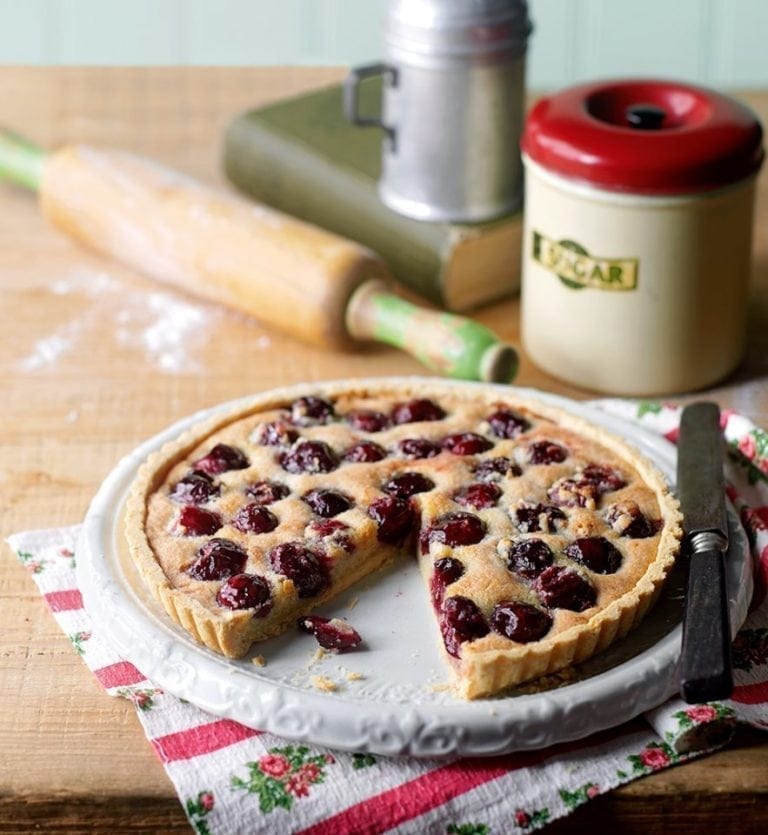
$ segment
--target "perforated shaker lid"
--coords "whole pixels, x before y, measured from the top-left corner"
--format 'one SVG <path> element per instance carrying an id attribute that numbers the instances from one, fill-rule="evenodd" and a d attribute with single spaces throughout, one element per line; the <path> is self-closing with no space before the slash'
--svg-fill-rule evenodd
<path id="1" fill-rule="evenodd" d="M 682 194 L 711 190 L 741 180 L 759 169 L 764 157 L 761 125 L 752 111 L 732 98 L 708 89 L 683 83 L 658 80 L 621 80 L 583 84 L 566 89 L 538 102 L 527 119 L 521 144 L 524 153 L 550 171 L 610 190 L 650 194 Z"/>
<path id="2" fill-rule="evenodd" d="M 490 53 L 499 51 L 524 52 L 531 29 L 526 0 L 390 0 L 384 23 L 384 37 L 389 44 L 422 55 L 454 55 Z"/>

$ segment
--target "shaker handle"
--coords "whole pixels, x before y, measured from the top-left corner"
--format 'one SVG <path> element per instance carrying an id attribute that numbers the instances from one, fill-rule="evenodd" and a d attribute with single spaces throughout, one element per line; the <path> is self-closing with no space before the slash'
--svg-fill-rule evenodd
<path id="1" fill-rule="evenodd" d="M 385 124 L 380 117 L 362 116 L 359 112 L 359 99 L 358 94 L 360 82 L 368 78 L 380 76 L 392 86 L 397 86 L 398 76 L 396 68 L 384 63 L 377 63 L 353 68 L 345 79 L 343 87 L 343 107 L 345 116 L 352 124 L 362 127 L 379 127 L 384 130 L 393 146 L 395 142 L 395 129 Z"/>

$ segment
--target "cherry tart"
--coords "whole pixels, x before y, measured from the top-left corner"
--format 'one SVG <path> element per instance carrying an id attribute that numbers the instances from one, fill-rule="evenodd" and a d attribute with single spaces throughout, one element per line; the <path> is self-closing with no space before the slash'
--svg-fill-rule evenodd
<path id="1" fill-rule="evenodd" d="M 321 385 L 301 396 L 264 395 L 248 406 L 195 427 L 158 451 L 142 466 L 127 503 L 126 536 L 142 576 L 171 616 L 202 644 L 229 657 L 242 657 L 256 643 L 305 622 L 310 611 L 393 559 L 415 554 L 425 582 L 424 605 L 433 609 L 436 635 L 460 697 L 482 698 L 585 660 L 633 628 L 653 603 L 678 553 L 681 534 L 678 506 L 658 471 L 623 441 L 584 420 L 550 405 L 500 394 L 498 388 L 434 383 L 427 387 L 382 381 L 382 385 Z"/>

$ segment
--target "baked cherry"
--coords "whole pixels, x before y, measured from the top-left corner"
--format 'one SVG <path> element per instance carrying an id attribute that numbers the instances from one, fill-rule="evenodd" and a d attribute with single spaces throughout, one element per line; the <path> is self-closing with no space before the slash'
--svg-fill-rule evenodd
<path id="1" fill-rule="evenodd" d="M 498 484 L 491 482 L 478 482 L 467 485 L 454 494 L 454 501 L 463 506 L 472 508 L 476 510 L 484 509 L 494 506 L 502 495 L 502 491 Z"/>
<path id="2" fill-rule="evenodd" d="M 240 508 L 232 519 L 232 524 L 235 528 L 243 533 L 263 534 L 274 530 L 278 525 L 278 518 L 267 508 L 255 502 L 246 505 Z"/>
<path id="3" fill-rule="evenodd" d="M 560 445 L 548 440 L 540 440 L 530 444 L 528 448 L 528 459 L 531 464 L 536 464 L 547 465 L 564 462 L 568 455 L 568 451 Z"/>
<path id="4" fill-rule="evenodd" d="M 648 538 L 656 535 L 661 526 L 659 522 L 649 520 L 641 514 L 628 524 L 621 533 L 622 536 L 634 539 Z"/>
<path id="5" fill-rule="evenodd" d="M 471 545 L 480 542 L 484 536 L 486 531 L 485 525 L 481 519 L 475 515 L 467 512 L 459 511 L 446 514 L 434 521 L 423 533 L 421 539 L 421 547 L 422 553 L 426 553 L 431 542 L 443 543 L 452 547 Z"/>
<path id="6" fill-rule="evenodd" d="M 262 424 L 256 431 L 256 442 L 262 445 L 278 447 L 289 447 L 298 439 L 299 433 L 287 423 L 283 421 L 273 421 Z"/>
<path id="7" fill-rule="evenodd" d="M 172 500 L 181 504 L 189 504 L 196 505 L 203 504 L 219 494 L 220 489 L 206 472 L 198 471 L 192 471 L 174 485 L 169 495 Z"/>
<path id="8" fill-rule="evenodd" d="M 329 536 L 341 531 L 345 531 L 350 529 L 349 525 L 339 520 L 333 519 L 317 519 L 309 522 L 307 526 L 307 535 L 323 538 Z"/>
<path id="9" fill-rule="evenodd" d="M 442 447 L 453 454 L 462 456 L 478 454 L 487 451 L 495 445 L 485 437 L 475 433 L 467 432 L 448 435 L 442 441 Z"/>
<path id="10" fill-rule="evenodd" d="M 617 490 L 624 486 L 626 482 L 618 472 L 611 468 L 594 464 L 590 464 L 581 471 L 580 475 L 581 479 L 593 484 L 600 494 Z"/>
<path id="11" fill-rule="evenodd" d="M 650 536 L 656 536 L 661 526 L 661 522 L 657 522 L 647 518 L 641 514 L 631 522 L 621 533 L 622 536 L 627 536 L 631 539 L 646 539 Z"/>
<path id="12" fill-rule="evenodd" d="M 534 588 L 547 606 L 551 608 L 561 608 L 572 611 L 580 612 L 594 606 L 596 598 L 596 592 L 593 586 L 574 569 L 556 565 L 552 565 L 543 571 L 534 582 Z"/>
<path id="13" fill-rule="evenodd" d="M 564 554 L 594 572 L 601 574 L 612 574 L 620 569 L 622 562 L 622 555 L 615 546 L 603 537 L 586 537 L 577 539 L 564 548 Z"/>
<path id="14" fill-rule="evenodd" d="M 520 503 L 514 513 L 514 518 L 517 528 L 521 533 L 550 532 L 556 529 L 558 521 L 566 520 L 565 513 L 557 507 L 540 503 Z"/>
<path id="15" fill-rule="evenodd" d="M 366 463 L 378 461 L 384 459 L 387 455 L 386 450 L 377 443 L 370 441 L 360 441 L 347 449 L 343 455 L 344 460 L 351 463 Z"/>
<path id="16" fill-rule="evenodd" d="M 290 407 L 291 411 L 291 419 L 294 424 L 301 426 L 306 426 L 329 423 L 334 419 L 335 413 L 333 404 L 322 398 L 314 396 L 306 396 L 298 399 L 293 402 Z"/>
<path id="17" fill-rule="evenodd" d="M 326 518 L 330 518 L 350 509 L 353 505 L 352 500 L 344 494 L 338 491 L 323 488 L 319 488 L 309 492 L 302 497 L 303 501 L 310 506 L 315 513 L 320 516 Z"/>
<path id="18" fill-rule="evenodd" d="M 182 535 L 191 536 L 212 535 L 222 527 L 222 520 L 219 514 L 191 505 L 187 505 L 181 508 L 174 531 Z"/>
<path id="19" fill-rule="evenodd" d="M 259 575 L 241 573 L 231 577 L 224 582 L 217 594 L 217 602 L 222 606 L 234 610 L 253 609 L 253 617 L 264 617 L 271 611 L 273 604 L 270 587 L 266 579 Z"/>
<path id="20" fill-rule="evenodd" d="M 548 491 L 549 498 L 558 506 L 584 507 L 590 509 L 595 508 L 601 494 L 619 489 L 625 484 L 621 476 L 614 470 L 610 468 L 596 465 L 590 465 L 575 474 L 573 478 L 563 478 L 556 481 Z"/>
<path id="21" fill-rule="evenodd" d="M 390 423 L 388 416 L 378 411 L 362 409 L 349 411 L 344 417 L 351 427 L 359 431 L 371 433 L 379 432 L 389 427 Z"/>
<path id="22" fill-rule="evenodd" d="M 226 444 L 221 443 L 214 446 L 207 455 L 195 462 L 193 466 L 197 470 L 213 475 L 227 471 L 244 469 L 249 466 L 248 460 L 241 450 Z"/>
<path id="23" fill-rule="evenodd" d="M 413 399 L 405 403 L 399 404 L 393 409 L 392 418 L 395 424 L 400 424 L 416 422 L 441 420 L 445 417 L 445 413 L 443 409 L 433 401 L 429 399 Z"/>
<path id="24" fill-rule="evenodd" d="M 408 501 L 391 496 L 385 496 L 374 501 L 368 508 L 368 514 L 378 525 L 377 537 L 379 541 L 389 544 L 402 544 L 410 533 L 415 520 L 415 513 Z"/>
<path id="25" fill-rule="evenodd" d="M 460 560 L 450 557 L 444 557 L 435 561 L 433 568 L 433 573 L 430 582 L 430 588 L 432 600 L 435 608 L 439 608 L 443 598 L 446 586 L 458 580 L 465 572 L 465 566 Z"/>
<path id="26" fill-rule="evenodd" d="M 562 507 L 579 507 L 594 509 L 600 494 L 594 484 L 580 479 L 562 478 L 555 482 L 548 491 L 548 498 L 556 505 Z"/>
<path id="27" fill-rule="evenodd" d="M 362 639 L 358 632 L 345 620 L 338 618 L 330 619 L 315 615 L 308 615 L 298 619 L 298 629 L 313 635 L 316 639 L 319 645 L 325 649 L 338 652 L 354 648 L 360 644 Z"/>
<path id="28" fill-rule="evenodd" d="M 635 501 L 624 501 L 609 507 L 606 513 L 606 520 L 615 532 L 623 537 L 639 539 L 654 536 L 660 528 L 660 523 L 646 518 Z"/>
<path id="29" fill-rule="evenodd" d="M 487 635 L 490 629 L 482 613 L 474 602 L 465 597 L 459 596 L 447 597 L 443 602 L 440 621 L 440 627 L 445 647 L 448 653 L 455 657 L 459 657 L 461 644 L 468 641 L 472 641 Z"/>
<path id="30" fill-rule="evenodd" d="M 432 490 L 435 486 L 434 482 L 430 479 L 422 474 L 417 472 L 404 472 L 390 478 L 382 487 L 383 491 L 390 495 L 400 499 L 407 499 L 414 495 Z"/>
<path id="31" fill-rule="evenodd" d="M 530 428 L 530 424 L 526 419 L 512 411 L 507 409 L 500 409 L 488 416 L 487 421 L 494 435 L 500 438 L 507 439 L 511 439 L 516 437 Z"/>
<path id="32" fill-rule="evenodd" d="M 520 601 L 502 601 L 495 606 L 490 619 L 491 625 L 494 631 L 503 636 L 518 643 L 527 643 L 541 639 L 550 629 L 552 625 L 552 618 L 549 613 L 539 608 Z"/>
<path id="33" fill-rule="evenodd" d="M 540 574 L 553 563 L 554 557 L 553 553 L 549 547 L 544 541 L 534 538 L 526 538 L 513 541 L 503 540 L 498 545 L 499 553 L 506 562 L 508 569 L 527 578 L 532 579 Z"/>
<path id="34" fill-rule="evenodd" d="M 305 530 L 305 535 L 309 538 L 323 539 L 328 545 L 336 545 L 340 548 L 349 553 L 355 551 L 355 544 L 352 540 L 349 534 L 350 526 L 336 519 L 320 519 L 310 521 Z"/>
<path id="35" fill-rule="evenodd" d="M 437 456 L 441 451 L 441 447 L 437 444 L 425 438 L 406 438 L 398 442 L 397 448 L 401 455 L 406 458 L 412 460 L 430 458 Z"/>
<path id="36" fill-rule="evenodd" d="M 286 452 L 282 453 L 279 457 L 280 465 L 287 471 L 293 473 L 326 473 L 336 469 L 339 465 L 338 457 L 328 444 L 322 441 L 302 441 Z"/>
<path id="37" fill-rule="evenodd" d="M 273 481 L 261 480 L 245 486 L 245 494 L 257 504 L 262 505 L 268 505 L 285 498 L 289 495 L 290 491 L 287 485 Z"/>
<path id="38" fill-rule="evenodd" d="M 196 560 L 187 569 L 187 573 L 195 579 L 203 581 L 222 580 L 243 572 L 247 558 L 246 552 L 238 545 L 230 540 L 222 538 L 212 538 L 197 550 Z"/>
<path id="39" fill-rule="evenodd" d="M 299 597 L 304 598 L 315 596 L 327 588 L 330 584 L 330 577 L 322 554 L 307 547 L 302 542 L 287 542 L 276 546 L 267 555 L 268 562 L 274 571 L 285 576 L 293 582 Z"/>
<path id="40" fill-rule="evenodd" d="M 513 477 L 519 477 L 522 473 L 521 468 L 507 457 L 495 457 L 481 460 L 473 467 L 473 473 L 478 480 L 483 482 L 498 481 L 506 476 Z"/>

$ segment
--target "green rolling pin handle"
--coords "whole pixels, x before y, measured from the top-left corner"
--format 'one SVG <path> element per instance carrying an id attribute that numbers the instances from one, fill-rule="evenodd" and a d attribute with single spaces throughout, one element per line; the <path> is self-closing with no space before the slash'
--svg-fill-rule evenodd
<path id="1" fill-rule="evenodd" d="M 383 342 L 409 352 L 431 370 L 454 378 L 505 383 L 513 381 L 518 367 L 517 353 L 511 346 L 501 343 L 493 332 L 481 324 L 460 316 L 420 308 L 389 292 L 385 284 L 377 280 L 369 280 L 356 289 L 348 303 L 346 313 L 346 327 L 351 336 L 357 339 L 371 339 Z"/>
<path id="2" fill-rule="evenodd" d="M 37 192 L 39 188 L 47 152 L 24 137 L 8 129 L 0 127 L 0 181 L 9 180 Z"/>

